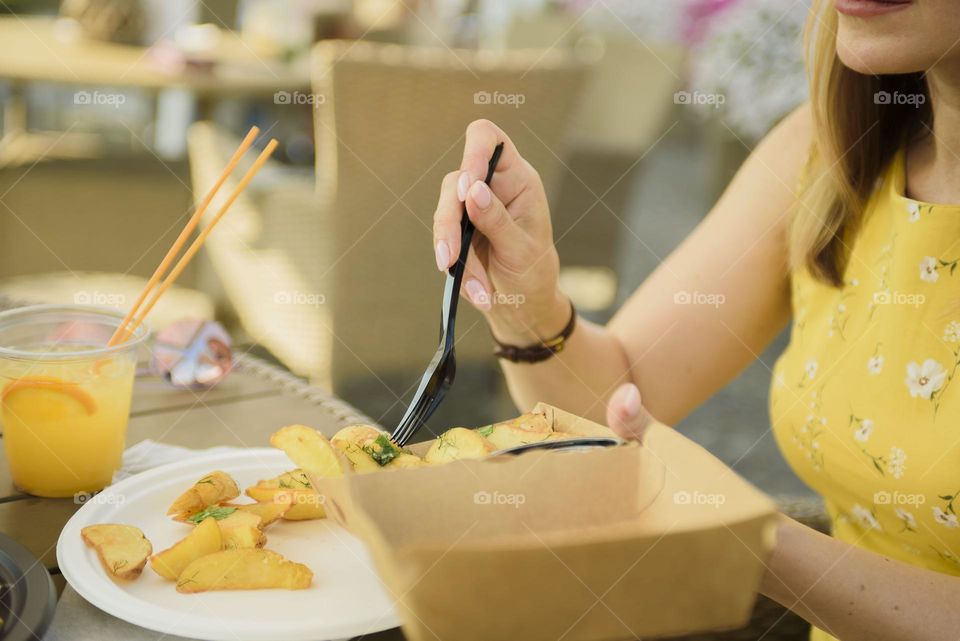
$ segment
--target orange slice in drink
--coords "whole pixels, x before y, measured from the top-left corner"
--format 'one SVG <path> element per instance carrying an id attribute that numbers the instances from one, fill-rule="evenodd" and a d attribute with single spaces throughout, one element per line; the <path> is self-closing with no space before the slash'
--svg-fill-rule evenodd
<path id="1" fill-rule="evenodd" d="M 96 401 L 77 384 L 61 380 L 55 377 L 43 376 L 28 376 L 9 382 L 4 388 L 0 397 L 5 409 L 24 420 L 57 420 L 80 414 L 92 415 L 96 410 Z"/>

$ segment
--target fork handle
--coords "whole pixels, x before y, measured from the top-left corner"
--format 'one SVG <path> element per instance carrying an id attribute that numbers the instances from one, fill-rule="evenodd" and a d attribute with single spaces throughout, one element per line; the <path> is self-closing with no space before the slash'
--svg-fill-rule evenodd
<path id="1" fill-rule="evenodd" d="M 464 204 L 461 220 L 461 240 L 460 249 L 457 261 L 448 271 L 444 294 L 442 316 L 442 337 L 451 347 L 454 339 L 454 325 L 461 286 L 465 271 L 466 264 L 475 228 L 467 213 L 466 204 Z M 489 186 L 491 182 L 505 144 L 499 143 L 495 148 L 488 164 L 488 170 L 484 182 Z"/>

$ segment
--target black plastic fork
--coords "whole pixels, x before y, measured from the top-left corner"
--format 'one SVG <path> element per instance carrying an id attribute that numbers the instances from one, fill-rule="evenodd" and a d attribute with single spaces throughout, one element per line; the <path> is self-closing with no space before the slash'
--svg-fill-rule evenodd
<path id="1" fill-rule="evenodd" d="M 461 243 L 457 262 L 448 270 L 444 289 L 441 318 L 440 345 L 425 371 L 413 400 L 390 438 L 397 444 L 403 447 L 437 409 L 454 381 L 456 370 L 455 345 L 455 325 L 459 296 L 469 250 L 475 227 L 469 219 L 464 205 L 461 221 Z M 485 183 L 489 186 L 503 149 L 503 142 L 496 146 L 489 163 Z"/>

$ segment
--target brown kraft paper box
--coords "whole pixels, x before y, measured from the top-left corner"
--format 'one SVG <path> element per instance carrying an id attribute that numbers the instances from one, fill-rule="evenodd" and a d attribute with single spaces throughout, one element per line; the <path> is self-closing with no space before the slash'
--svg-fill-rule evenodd
<path id="1" fill-rule="evenodd" d="M 590 641 L 665 636 L 740 627 L 748 622 L 766 560 L 774 544 L 776 510 L 771 501 L 701 448 L 660 423 L 652 425 L 643 443 L 579 451 L 540 451 L 419 468 L 311 479 L 324 498 L 328 514 L 365 541 L 383 582 L 396 601 L 406 637 L 412 641 L 484 641 L 499 640 Z M 533 411 L 543 412 L 555 431 L 612 436 L 607 428 L 541 403 Z M 431 444 L 423 442 L 410 448 L 422 456 Z"/>

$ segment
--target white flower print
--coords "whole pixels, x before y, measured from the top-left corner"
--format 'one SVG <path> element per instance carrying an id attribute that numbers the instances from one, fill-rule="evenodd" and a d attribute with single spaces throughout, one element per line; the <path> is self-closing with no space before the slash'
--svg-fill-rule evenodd
<path id="1" fill-rule="evenodd" d="M 934 283 L 938 281 L 939 277 L 939 274 L 937 270 L 938 262 L 936 258 L 928 256 L 921 261 L 919 266 L 920 272 L 920 279 L 926 282 Z"/>
<path id="2" fill-rule="evenodd" d="M 868 372 L 872 375 L 878 375 L 881 373 L 884 363 L 884 357 L 881 355 L 876 355 L 868 359 L 867 366 Z"/>
<path id="3" fill-rule="evenodd" d="M 939 507 L 933 507 L 934 520 L 939 524 L 949 528 L 956 528 L 960 525 L 957 515 L 946 512 Z"/>
<path id="4" fill-rule="evenodd" d="M 778 372 L 774 378 L 774 384 L 777 389 L 785 387 L 786 383 L 784 374 L 782 372 Z"/>
<path id="5" fill-rule="evenodd" d="M 903 449 L 898 447 L 892 447 L 889 454 L 887 464 L 887 470 L 894 479 L 900 479 L 903 475 L 907 456 Z"/>
<path id="6" fill-rule="evenodd" d="M 907 207 L 908 213 L 908 221 L 912 223 L 917 222 L 920 218 L 920 207 L 918 203 L 914 202 L 910 202 Z"/>
<path id="7" fill-rule="evenodd" d="M 818 368 L 818 362 L 814 359 L 810 359 L 806 361 L 804 367 L 805 373 L 808 379 L 814 379 L 816 375 Z"/>
<path id="8" fill-rule="evenodd" d="M 947 342 L 954 343 L 960 342 L 960 322 L 956 321 L 952 321 L 944 328 L 943 340 Z"/>
<path id="9" fill-rule="evenodd" d="M 871 419 L 865 418 L 860 421 L 859 426 L 854 432 L 854 438 L 860 442 L 867 442 L 873 432 L 874 424 Z"/>
<path id="10" fill-rule="evenodd" d="M 851 510 L 851 514 L 857 522 L 858 522 L 865 528 L 876 530 L 881 530 L 880 525 L 876 518 L 871 511 L 859 504 L 855 504 Z"/>
<path id="11" fill-rule="evenodd" d="M 930 399 L 932 395 L 943 387 L 947 377 L 947 371 L 934 359 L 926 359 L 921 366 L 912 360 L 907 366 L 907 375 L 905 382 L 909 390 L 911 397 L 917 398 Z"/>
<path id="12" fill-rule="evenodd" d="M 897 517 L 904 522 L 906 529 L 910 530 L 914 530 L 916 526 L 916 520 L 913 514 L 907 511 L 900 507 L 896 507 L 895 512 Z"/>
<path id="13" fill-rule="evenodd" d="M 859 285 L 859 279 L 854 278 L 849 283 L 851 287 L 855 287 Z"/>

